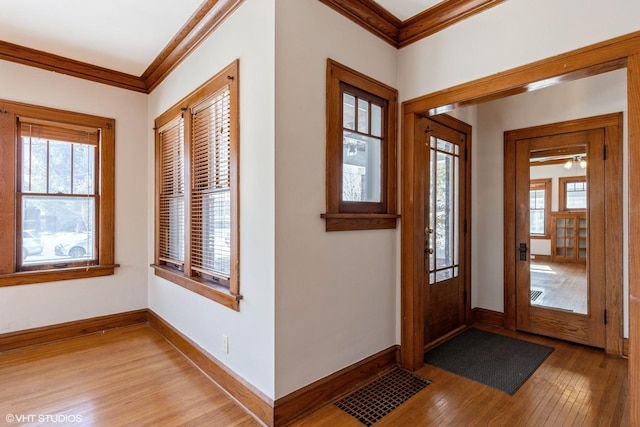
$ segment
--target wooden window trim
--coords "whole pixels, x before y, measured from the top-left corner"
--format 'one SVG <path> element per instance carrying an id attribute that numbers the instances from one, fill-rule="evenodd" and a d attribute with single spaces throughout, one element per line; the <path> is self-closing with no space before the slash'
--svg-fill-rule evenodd
<path id="1" fill-rule="evenodd" d="M 0 220 L 0 239 L 4 248 L 10 247 L 14 250 L 3 250 L 0 254 L 0 287 L 40 283 L 112 275 L 119 265 L 114 262 L 115 206 L 115 120 L 102 117 L 3 100 L 0 100 L 0 170 L 3 174 L 0 180 L 0 194 L 16 194 L 17 164 L 16 157 L 17 149 L 17 117 L 23 117 L 48 123 L 58 123 L 73 127 L 99 129 L 101 137 L 98 150 L 100 160 L 96 177 L 99 184 L 96 226 L 98 235 L 97 242 L 98 257 L 96 265 L 73 265 L 66 267 L 37 270 L 16 271 L 16 258 L 18 254 L 16 244 L 18 206 L 15 197 L 0 197 L 0 212 L 11 213 Z"/>
<path id="2" fill-rule="evenodd" d="M 191 212 L 190 213 L 192 179 L 190 171 L 191 163 L 191 119 L 189 114 L 184 115 L 184 154 L 185 245 L 184 264 L 179 268 L 161 260 L 159 254 L 159 212 L 161 161 L 159 147 L 160 139 L 156 131 L 155 169 L 156 194 L 155 211 L 155 261 L 152 265 L 155 275 L 234 310 L 239 311 L 239 302 L 242 298 L 239 292 L 239 170 L 239 110 L 238 106 L 239 96 L 239 61 L 236 60 L 173 106 L 155 120 L 155 128 L 159 129 L 172 121 L 227 85 L 230 92 L 230 174 L 231 186 L 230 190 L 231 208 L 230 240 L 231 270 L 227 284 L 223 279 L 219 283 L 192 274 L 190 246 Z"/>
<path id="3" fill-rule="evenodd" d="M 559 177 L 559 211 L 568 212 L 582 212 L 587 210 L 585 209 L 566 209 L 566 184 L 574 182 L 587 182 L 587 177 L 584 175 L 580 176 L 568 177 Z"/>
<path id="4" fill-rule="evenodd" d="M 551 194 L 552 190 L 552 180 L 549 178 L 546 179 L 534 179 L 530 180 L 530 187 L 539 187 L 544 186 L 545 194 L 545 215 L 544 213 L 545 227 L 544 234 L 530 234 L 531 239 L 551 239 L 551 208 L 552 198 Z"/>
<path id="5" fill-rule="evenodd" d="M 326 212 L 320 215 L 325 219 L 326 231 L 364 230 L 377 229 L 395 229 L 398 216 L 396 212 L 397 198 L 396 158 L 397 120 L 397 90 L 336 62 L 328 58 L 327 63 L 326 136 Z M 372 99 L 380 99 L 386 102 L 386 107 L 383 112 L 383 156 L 381 167 L 381 203 L 361 202 L 348 202 L 348 208 L 342 200 L 342 161 L 343 140 L 342 89 L 343 85 L 348 85 L 361 93 L 370 95 Z"/>
<path id="6" fill-rule="evenodd" d="M 207 281 L 197 277 L 188 277 L 181 271 L 162 265 L 154 264 L 153 266 L 155 275 L 163 278 L 204 297 L 219 303 L 235 311 L 239 311 L 239 302 L 243 297 L 240 295 L 231 293 L 230 289 L 223 286 L 217 285 L 211 281 Z"/>

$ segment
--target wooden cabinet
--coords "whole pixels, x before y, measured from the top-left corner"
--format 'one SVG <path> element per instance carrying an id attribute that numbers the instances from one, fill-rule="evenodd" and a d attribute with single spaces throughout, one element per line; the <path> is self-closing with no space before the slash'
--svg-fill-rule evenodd
<path id="1" fill-rule="evenodd" d="M 552 261 L 559 262 L 586 262 L 587 254 L 587 225 L 586 212 L 551 212 L 552 222 L 551 239 Z"/>

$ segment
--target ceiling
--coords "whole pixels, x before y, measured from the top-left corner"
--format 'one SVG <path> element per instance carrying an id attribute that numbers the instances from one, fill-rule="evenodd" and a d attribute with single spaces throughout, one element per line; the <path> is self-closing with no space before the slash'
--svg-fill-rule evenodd
<path id="1" fill-rule="evenodd" d="M 141 75 L 198 8 L 204 0 L 0 0 L 0 40 L 137 76 Z"/>
<path id="2" fill-rule="evenodd" d="M 153 61 L 203 3 L 203 0 L 6 0 L 0 0 L 0 41 L 6 42 L 53 54 L 135 76 L 141 76 Z M 442 0 L 374 0 L 402 21 L 440 2 Z"/>

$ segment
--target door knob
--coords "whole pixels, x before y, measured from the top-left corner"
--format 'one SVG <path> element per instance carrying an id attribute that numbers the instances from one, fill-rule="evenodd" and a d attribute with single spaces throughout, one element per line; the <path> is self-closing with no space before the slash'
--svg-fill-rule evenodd
<path id="1" fill-rule="evenodd" d="M 519 247 L 520 259 L 522 261 L 526 261 L 527 259 L 527 254 L 526 256 L 527 250 L 527 244 L 525 243 L 520 243 Z"/>

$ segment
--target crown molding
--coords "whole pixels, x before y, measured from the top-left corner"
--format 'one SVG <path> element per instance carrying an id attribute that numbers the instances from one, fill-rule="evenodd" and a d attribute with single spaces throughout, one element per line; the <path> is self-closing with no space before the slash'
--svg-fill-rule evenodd
<path id="1" fill-rule="evenodd" d="M 38 50 L 6 42 L 0 40 L 0 59 L 64 74 L 137 92 L 149 93 L 155 88 L 210 34 L 229 16 L 237 9 L 244 0 L 206 0 L 148 67 L 141 76 L 137 76 L 94 65 Z M 405 21 L 400 20 L 372 0 L 318 0 L 325 4 L 395 47 L 401 48 L 441 30 L 455 23 L 500 3 L 506 0 L 446 0 Z"/>
<path id="2" fill-rule="evenodd" d="M 372 0 L 318 0 L 387 42 L 396 48 L 399 47 L 399 35 L 402 21 L 380 6 Z"/>
<path id="3" fill-rule="evenodd" d="M 163 50 L 154 60 L 141 76 L 150 92 L 180 63 L 212 32 L 229 16 L 235 11 L 244 0 L 206 0 Z"/>
<path id="4" fill-rule="evenodd" d="M 462 20 L 498 4 L 506 0 L 446 0 L 404 21 L 400 20 L 372 0 L 318 0 L 387 42 L 397 48 L 401 48 L 444 29 Z"/>
<path id="5" fill-rule="evenodd" d="M 60 73 L 129 90 L 148 94 L 169 75 L 172 70 L 180 63 L 245 0 L 206 0 L 179 31 L 141 76 L 137 76 L 90 64 L 42 51 L 6 42 L 0 40 L 0 60 L 4 60 Z"/>
<path id="6" fill-rule="evenodd" d="M 399 32 L 399 47 L 401 48 L 442 30 L 460 21 L 483 11 L 505 1 L 506 0 L 446 0 L 404 21 Z"/>
<path id="7" fill-rule="evenodd" d="M 0 41 L 0 59 L 47 70 L 105 84 L 138 92 L 148 93 L 145 82 L 140 77 L 82 62 L 49 53 L 2 41 Z"/>

